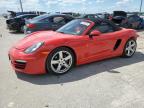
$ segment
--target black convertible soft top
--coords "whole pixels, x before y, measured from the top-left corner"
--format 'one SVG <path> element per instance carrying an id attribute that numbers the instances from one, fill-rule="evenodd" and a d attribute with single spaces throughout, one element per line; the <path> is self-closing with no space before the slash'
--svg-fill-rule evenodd
<path id="1" fill-rule="evenodd" d="M 92 21 L 96 23 L 96 24 L 107 23 L 113 27 L 115 31 L 121 30 L 121 28 L 117 25 L 111 21 L 106 19 L 98 18 L 95 19 L 90 21 Z"/>

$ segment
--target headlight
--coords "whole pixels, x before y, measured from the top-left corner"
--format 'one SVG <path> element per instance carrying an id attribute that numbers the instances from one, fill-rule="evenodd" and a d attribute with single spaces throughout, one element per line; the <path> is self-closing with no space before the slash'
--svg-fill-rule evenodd
<path id="1" fill-rule="evenodd" d="M 38 43 L 33 45 L 25 50 L 24 52 L 28 54 L 31 53 L 32 53 L 42 46 L 44 43 L 45 42 L 40 42 Z"/>

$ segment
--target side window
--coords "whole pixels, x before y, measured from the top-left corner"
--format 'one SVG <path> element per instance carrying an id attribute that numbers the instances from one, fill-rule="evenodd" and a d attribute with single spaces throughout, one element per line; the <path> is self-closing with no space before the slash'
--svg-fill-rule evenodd
<path id="1" fill-rule="evenodd" d="M 45 18 L 45 19 L 40 20 L 43 22 L 49 22 L 49 18 Z"/>
<path id="2" fill-rule="evenodd" d="M 107 33 L 114 32 L 114 31 L 113 27 L 109 24 L 107 23 L 103 23 L 103 22 L 100 24 L 95 26 L 93 30 L 95 30 L 95 29 L 100 31 L 102 33 Z"/>
<path id="3" fill-rule="evenodd" d="M 65 19 L 62 17 L 54 17 L 52 20 L 53 23 L 66 24 Z"/>

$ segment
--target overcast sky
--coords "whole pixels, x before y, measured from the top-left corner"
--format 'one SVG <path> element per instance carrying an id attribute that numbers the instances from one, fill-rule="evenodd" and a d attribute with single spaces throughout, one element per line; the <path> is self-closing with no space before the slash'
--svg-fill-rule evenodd
<path id="1" fill-rule="evenodd" d="M 106 12 L 112 12 L 114 10 L 134 11 L 139 11 L 140 1 L 142 0 L 22 0 L 24 11 L 40 11 L 53 12 L 57 12 L 61 11 L 62 12 L 76 12 L 89 13 Z M 0 0 L 0 13 L 4 13 L 8 10 L 18 11 L 20 10 L 19 1 L 20 0 Z M 142 11 L 144 11 L 144 3 L 143 6 Z"/>

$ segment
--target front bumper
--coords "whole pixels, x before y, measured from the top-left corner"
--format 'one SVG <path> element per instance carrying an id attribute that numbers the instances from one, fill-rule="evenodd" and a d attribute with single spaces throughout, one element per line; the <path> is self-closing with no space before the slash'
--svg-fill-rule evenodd
<path id="1" fill-rule="evenodd" d="M 46 73 L 45 64 L 47 56 L 47 54 L 40 53 L 38 54 L 26 54 L 22 52 L 24 51 L 20 50 L 19 50 L 15 48 L 11 48 L 8 55 L 9 55 L 9 58 L 11 62 L 11 64 L 14 70 L 17 72 L 25 73 L 30 74 L 42 74 Z"/>

